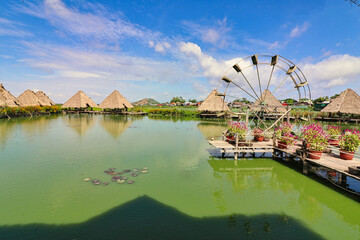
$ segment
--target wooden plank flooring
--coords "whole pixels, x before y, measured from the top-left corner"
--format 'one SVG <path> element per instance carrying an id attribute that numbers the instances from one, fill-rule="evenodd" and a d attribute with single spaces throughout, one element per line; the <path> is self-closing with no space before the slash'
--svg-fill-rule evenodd
<path id="1" fill-rule="evenodd" d="M 239 146 L 237 150 L 234 145 L 226 141 L 214 140 L 208 143 L 215 148 L 220 149 L 220 153 L 255 153 L 262 152 L 260 153 L 268 152 L 272 152 L 275 150 L 291 155 L 291 156 L 300 158 L 299 152 L 305 151 L 301 149 L 302 144 L 301 142 L 297 144 L 286 149 L 281 149 L 273 146 L 273 140 L 266 142 L 248 142 L 246 146 Z M 322 153 L 321 159 L 317 160 L 311 159 L 306 157 L 305 161 L 318 166 L 323 167 L 334 170 L 340 173 L 342 173 L 355 179 L 360 180 L 360 175 L 354 175 L 348 172 L 348 166 L 360 166 L 360 159 L 356 158 L 355 156 L 353 160 L 342 160 L 339 156 L 339 152 L 337 148 L 332 148 L 332 153 Z"/>

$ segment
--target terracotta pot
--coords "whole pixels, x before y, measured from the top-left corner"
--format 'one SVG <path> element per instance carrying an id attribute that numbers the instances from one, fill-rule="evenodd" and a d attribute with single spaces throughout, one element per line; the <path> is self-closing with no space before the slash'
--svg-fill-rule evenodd
<path id="1" fill-rule="evenodd" d="M 317 160 L 321 158 L 322 152 L 323 151 L 308 150 L 308 157 L 311 159 Z"/>
<path id="2" fill-rule="evenodd" d="M 341 149 L 340 152 L 340 158 L 344 160 L 352 160 L 354 156 L 354 152 L 349 152 Z"/>
<path id="3" fill-rule="evenodd" d="M 232 141 L 236 139 L 235 138 L 234 136 L 226 136 L 226 138 L 228 141 Z"/>
<path id="4" fill-rule="evenodd" d="M 264 136 L 259 135 L 255 135 L 254 138 L 255 141 L 262 142 L 264 140 Z"/>
<path id="5" fill-rule="evenodd" d="M 339 140 L 329 139 L 329 144 L 333 146 L 338 146 L 339 142 Z"/>
<path id="6" fill-rule="evenodd" d="M 286 142 L 278 141 L 278 148 L 283 149 L 287 149 L 287 145 Z"/>

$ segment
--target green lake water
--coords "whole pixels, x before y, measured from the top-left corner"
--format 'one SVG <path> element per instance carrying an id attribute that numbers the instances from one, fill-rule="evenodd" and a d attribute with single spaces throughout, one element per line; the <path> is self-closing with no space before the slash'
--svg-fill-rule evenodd
<path id="1" fill-rule="evenodd" d="M 214 121 L 176 120 L 143 117 L 139 118 L 121 116 L 61 115 L 62 116 L 0 120 L 0 239 L 130 239 L 334 239 L 360 239 L 360 204 L 346 195 L 283 164 L 270 159 L 250 159 L 238 161 L 236 166 L 232 160 L 223 160 L 211 157 L 207 138 L 218 137 L 225 128 L 224 124 Z M 120 170 L 148 167 L 148 173 L 140 173 L 136 178 L 126 174 L 135 184 L 119 184 L 110 180 L 112 176 L 103 172 L 111 167 Z M 107 186 L 82 181 L 87 177 L 111 183 Z"/>

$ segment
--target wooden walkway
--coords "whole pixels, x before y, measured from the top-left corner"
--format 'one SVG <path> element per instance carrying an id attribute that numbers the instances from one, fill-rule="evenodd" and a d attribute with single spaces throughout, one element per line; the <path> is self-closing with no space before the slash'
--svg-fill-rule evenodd
<path id="1" fill-rule="evenodd" d="M 302 143 L 292 146 L 287 149 L 281 149 L 277 147 L 273 143 L 272 139 L 267 142 L 246 142 L 245 144 L 241 143 L 236 149 L 235 145 L 226 141 L 216 140 L 212 140 L 207 142 L 214 148 L 219 149 L 223 156 L 227 153 L 233 153 L 236 161 L 239 154 L 253 153 L 251 154 L 260 153 L 272 152 L 274 157 L 284 159 L 288 161 L 297 159 L 302 161 L 304 166 L 304 172 L 307 173 L 307 169 L 306 169 L 309 165 L 312 166 L 323 167 L 338 172 L 343 175 L 351 177 L 355 179 L 360 180 L 360 175 L 356 175 L 352 174 L 348 171 L 348 167 L 353 166 L 360 166 L 360 159 L 355 158 L 352 160 L 342 160 L 339 156 L 339 152 L 337 148 L 333 147 L 329 153 L 322 153 L 321 159 L 317 160 L 308 158 L 306 152 L 302 147 Z"/>

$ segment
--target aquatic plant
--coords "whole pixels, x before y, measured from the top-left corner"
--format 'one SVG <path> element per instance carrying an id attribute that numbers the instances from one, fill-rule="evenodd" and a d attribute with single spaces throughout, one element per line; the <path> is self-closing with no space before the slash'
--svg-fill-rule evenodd
<path id="1" fill-rule="evenodd" d="M 344 133 L 340 138 L 339 143 L 340 148 L 345 151 L 352 152 L 358 151 L 358 149 L 360 145 L 360 132 L 356 129 L 346 129 Z"/>
<path id="2" fill-rule="evenodd" d="M 310 150 L 318 151 L 322 151 L 329 145 L 328 140 L 329 140 L 329 136 L 324 130 L 321 125 L 322 124 L 312 124 L 308 126 L 304 126 L 301 131 L 302 131 L 302 137 L 309 145 L 310 143 Z"/>
<path id="3" fill-rule="evenodd" d="M 247 131 L 247 127 L 245 123 L 243 122 L 229 121 L 228 124 L 228 129 L 230 133 L 237 133 L 239 137 L 239 140 L 245 140 Z"/>

